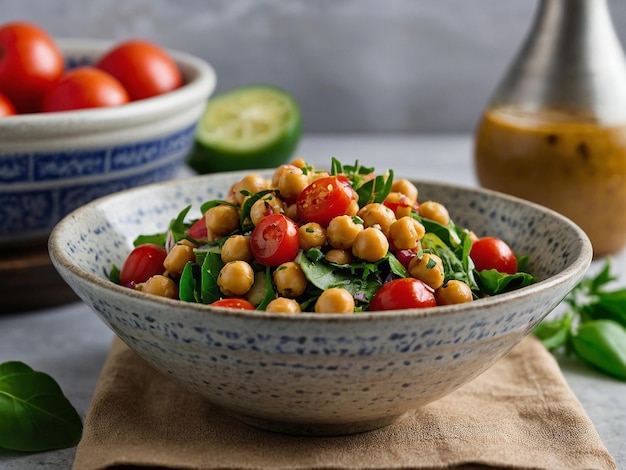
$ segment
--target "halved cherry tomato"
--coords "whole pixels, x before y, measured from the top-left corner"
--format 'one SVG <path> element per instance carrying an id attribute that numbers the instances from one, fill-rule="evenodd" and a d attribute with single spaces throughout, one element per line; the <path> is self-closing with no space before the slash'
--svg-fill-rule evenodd
<path id="1" fill-rule="evenodd" d="M 69 71 L 45 94 L 42 104 L 42 112 L 51 112 L 122 105 L 129 102 L 128 94 L 120 82 L 108 73 L 90 66 L 83 66 Z"/>
<path id="2" fill-rule="evenodd" d="M 244 310 L 255 310 L 255 306 L 250 302 L 244 299 L 236 298 L 226 298 L 214 302 L 209 305 L 230 308 Z"/>
<path id="3" fill-rule="evenodd" d="M 414 278 L 401 278 L 389 282 L 383 285 L 377 292 L 372 299 L 369 306 L 369 310 L 373 311 L 436 307 L 436 302 L 433 289 L 422 281 Z"/>
<path id="4" fill-rule="evenodd" d="M 8 98 L 19 113 L 30 113 L 40 111 L 40 105 L 45 93 L 62 74 L 64 69 L 64 63 L 62 55 L 54 41 L 47 32 L 33 24 L 25 22 L 11 22 L 0 26 L 0 92 Z"/>
<path id="5" fill-rule="evenodd" d="M 162 274 L 165 270 L 163 264 L 167 255 L 166 251 L 163 247 L 153 244 L 144 244 L 138 246 L 133 249 L 125 261 L 120 274 L 120 284 L 126 286 L 132 286 L 136 284 L 144 282 L 155 274 Z"/>
<path id="6" fill-rule="evenodd" d="M 0 93 L 0 117 L 4 117 L 14 115 L 16 114 L 16 110 L 14 106 L 10 100 L 7 97 Z"/>
<path id="7" fill-rule="evenodd" d="M 338 216 L 345 214 L 352 201 L 355 197 L 355 193 L 346 177 L 342 176 L 330 176 L 316 180 L 304 189 L 300 194 L 296 202 L 297 212 L 300 219 L 305 222 L 315 222 L 325 227 L 329 224 L 332 219 Z"/>
<path id="8" fill-rule="evenodd" d="M 252 232 L 250 240 L 251 251 L 254 258 L 260 263 L 267 266 L 277 266 L 285 262 L 292 261 L 298 253 L 300 244 L 299 240 L 298 227 L 294 221 L 282 214 L 272 214 L 261 219 L 261 220 Z"/>
<path id="9" fill-rule="evenodd" d="M 503 273 L 513 274 L 517 272 L 518 268 L 517 259 L 513 251 L 507 243 L 500 239 L 495 237 L 484 237 L 477 240 L 473 243 L 470 251 L 470 255 L 475 265 L 476 270 L 480 271 L 484 270 L 493 269 Z"/>
<path id="10" fill-rule="evenodd" d="M 183 82 L 182 76 L 176 64 L 166 51 L 158 46 L 147 41 L 131 40 L 118 45 L 107 53 L 96 63 L 97 67 L 109 73 L 118 79 L 127 90 L 131 100 L 137 100 L 147 98 L 171 91 L 181 86 Z"/>
<path id="11" fill-rule="evenodd" d="M 203 215 L 200 219 L 191 225 L 186 234 L 191 238 L 195 240 L 203 240 L 207 239 L 208 235 L 208 231 L 206 225 L 206 217 Z"/>

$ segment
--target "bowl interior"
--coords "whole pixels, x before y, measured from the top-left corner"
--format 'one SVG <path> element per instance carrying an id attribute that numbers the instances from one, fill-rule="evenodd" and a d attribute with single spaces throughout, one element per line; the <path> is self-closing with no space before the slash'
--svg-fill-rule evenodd
<path id="1" fill-rule="evenodd" d="M 59 262 L 92 276 L 95 282 L 101 282 L 114 264 L 120 268 L 131 249 L 133 240 L 139 235 L 163 232 L 171 221 L 184 208 L 190 205 L 189 219 L 200 217 L 199 205 L 208 200 L 224 198 L 231 185 L 250 172 L 229 172 L 161 183 L 123 192 L 97 200 L 71 214 L 57 228 L 51 240 L 56 249 Z M 445 204 L 455 223 L 475 232 L 479 236 L 492 235 L 506 240 L 517 253 L 527 255 L 529 259 L 528 270 L 542 281 L 552 277 L 568 269 L 578 269 L 590 260 L 590 249 L 586 235 L 569 220 L 543 207 L 504 195 L 481 189 L 474 189 L 423 181 L 414 181 L 420 192 L 420 201 L 433 200 Z M 268 177 L 271 172 L 260 172 Z"/>

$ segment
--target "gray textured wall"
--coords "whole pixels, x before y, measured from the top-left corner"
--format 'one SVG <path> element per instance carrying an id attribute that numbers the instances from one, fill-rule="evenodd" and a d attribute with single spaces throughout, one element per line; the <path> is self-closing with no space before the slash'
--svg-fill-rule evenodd
<path id="1" fill-rule="evenodd" d="M 462 132 L 471 130 L 485 103 L 521 42 L 530 24 L 536 3 L 530 0 L 124 0 L 0 0 L 0 23 L 18 19 L 36 22 L 58 37 L 89 37 L 113 39 L 140 37 L 203 57 L 215 66 L 218 76 L 218 91 L 249 83 L 266 82 L 284 87 L 296 95 L 302 105 L 306 130 L 312 132 Z M 609 0 L 618 34 L 626 45 L 626 0 Z"/>

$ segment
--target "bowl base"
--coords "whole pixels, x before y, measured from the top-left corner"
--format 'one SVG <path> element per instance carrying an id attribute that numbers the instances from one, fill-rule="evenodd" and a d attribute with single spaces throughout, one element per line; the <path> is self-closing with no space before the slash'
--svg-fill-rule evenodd
<path id="1" fill-rule="evenodd" d="M 238 413 L 225 409 L 225 413 L 237 420 L 254 427 L 268 431 L 289 435 L 326 437 L 356 434 L 371 431 L 385 427 L 395 423 L 406 417 L 407 413 L 363 421 L 347 423 L 305 423 L 276 421 Z"/>

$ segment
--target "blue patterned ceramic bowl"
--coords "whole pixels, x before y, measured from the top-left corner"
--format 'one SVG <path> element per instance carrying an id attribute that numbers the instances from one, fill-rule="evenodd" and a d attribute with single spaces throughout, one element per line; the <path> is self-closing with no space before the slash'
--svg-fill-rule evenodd
<path id="1" fill-rule="evenodd" d="M 288 433 L 329 435 L 359 432 L 387 425 L 409 411 L 443 397 L 485 371 L 513 347 L 556 306 L 585 273 L 593 257 L 590 241 L 575 224 L 548 209 L 494 192 L 416 181 L 422 200 L 432 199 L 446 204 L 456 224 L 470 228 L 480 236 L 490 234 L 507 239 L 518 252 L 530 255 L 530 269 L 541 281 L 514 292 L 459 305 L 416 310 L 363 313 L 351 315 L 327 314 L 278 315 L 261 312 L 231 311 L 151 296 L 110 283 L 105 276 L 113 264 L 121 267 L 137 235 L 164 231 L 180 209 L 190 204 L 197 209 L 202 201 L 224 197 L 232 183 L 240 180 L 245 173 L 226 173 L 158 184 L 127 191 L 92 202 L 69 215 L 52 232 L 49 245 L 52 262 L 68 284 L 122 340 L 162 374 L 246 422 L 264 428 Z"/>
<path id="2" fill-rule="evenodd" d="M 216 83 L 215 73 L 211 66 L 199 58 L 175 51 L 170 51 L 182 71 L 186 84 L 173 92 L 117 107 L 54 113 L 41 113 L 15 116 L 0 120 L 0 246 L 16 242 L 31 242 L 37 239 L 45 240 L 56 223 L 67 213 L 93 199 L 124 189 L 169 179 L 184 159 L 193 141 L 194 128 Z M 91 63 L 113 43 L 79 39 L 57 41 L 70 67 Z"/>

